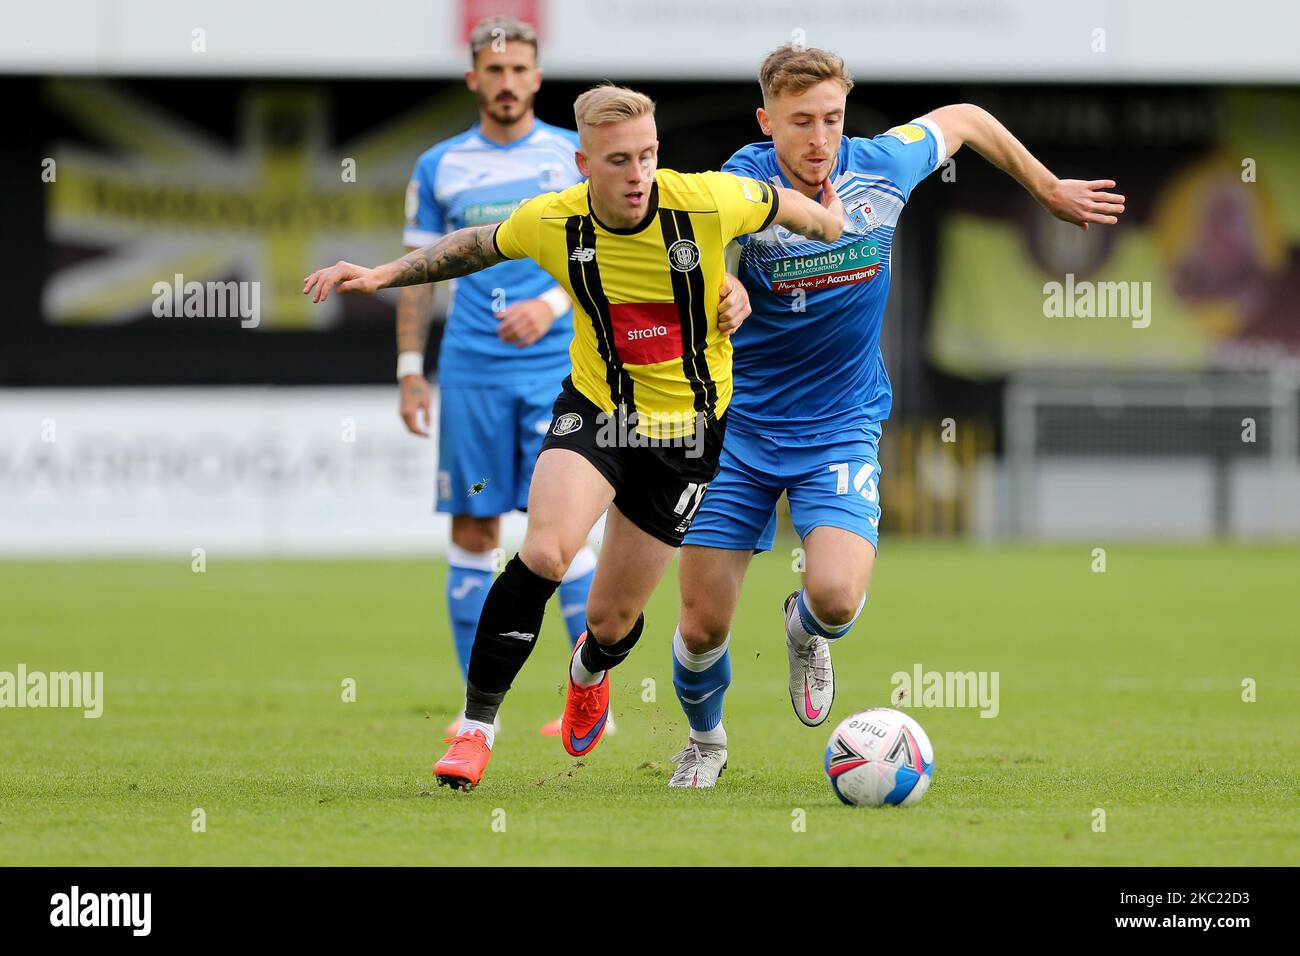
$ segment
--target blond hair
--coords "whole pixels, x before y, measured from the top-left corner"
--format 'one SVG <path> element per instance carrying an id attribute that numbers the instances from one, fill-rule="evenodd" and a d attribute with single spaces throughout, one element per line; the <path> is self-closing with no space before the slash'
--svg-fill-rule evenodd
<path id="1" fill-rule="evenodd" d="M 588 127 L 596 127 L 654 114 L 655 104 L 650 98 L 634 90 L 603 83 L 586 91 L 577 98 L 574 104 L 575 121 L 579 132 Z"/>
<path id="2" fill-rule="evenodd" d="M 854 84 L 842 58 L 825 50 L 786 44 L 776 49 L 765 58 L 759 69 L 759 82 L 765 100 L 784 93 L 800 93 L 830 78 L 839 81 L 846 94 Z"/>

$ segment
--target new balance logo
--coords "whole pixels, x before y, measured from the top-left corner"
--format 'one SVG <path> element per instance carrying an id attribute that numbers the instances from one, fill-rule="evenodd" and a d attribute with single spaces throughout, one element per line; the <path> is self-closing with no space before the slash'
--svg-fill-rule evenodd
<path id="1" fill-rule="evenodd" d="M 570 260 L 583 263 L 593 261 L 595 254 L 594 248 L 581 247 L 575 247 L 571 253 Z"/>
<path id="2" fill-rule="evenodd" d="M 515 631 L 509 632 L 501 632 L 499 636 L 515 638 L 529 643 L 535 639 L 535 634 Z"/>

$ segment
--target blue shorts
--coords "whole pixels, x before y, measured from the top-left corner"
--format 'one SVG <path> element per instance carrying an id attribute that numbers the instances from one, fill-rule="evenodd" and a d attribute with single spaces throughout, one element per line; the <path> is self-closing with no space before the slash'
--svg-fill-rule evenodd
<path id="1" fill-rule="evenodd" d="M 801 539 L 818 526 L 841 528 L 862 537 L 876 547 L 881 510 L 878 491 L 880 423 L 870 423 L 808 436 L 773 436 L 746 431 L 731 422 L 722 449 L 720 471 L 708 487 L 684 544 L 735 550 L 771 551 L 776 531 L 776 504 L 783 490 L 787 495 L 795 530 Z"/>
<path id="2" fill-rule="evenodd" d="M 461 387 L 445 386 L 440 389 L 439 452 L 436 491 L 437 512 L 487 518 L 527 507 L 529 486 L 537 455 L 551 422 L 551 410 L 560 384 L 548 382 L 545 386 L 530 384 Z"/>

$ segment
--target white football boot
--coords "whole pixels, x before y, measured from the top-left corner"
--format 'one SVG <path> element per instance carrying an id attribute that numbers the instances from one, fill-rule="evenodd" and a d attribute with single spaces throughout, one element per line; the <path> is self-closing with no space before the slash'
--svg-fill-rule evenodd
<path id="1" fill-rule="evenodd" d="M 728 753 L 726 747 L 718 745 L 700 744 L 691 739 L 686 747 L 672 758 L 677 767 L 667 785 L 673 788 L 696 788 L 713 787 L 726 766 Z"/>
<path id="2" fill-rule="evenodd" d="M 806 648 L 800 649 L 789 636 L 798 613 L 797 604 L 798 590 L 787 597 L 784 605 L 789 673 L 789 688 L 792 705 L 797 717 L 807 726 L 818 726 L 828 719 L 834 697 L 834 675 L 828 640 L 820 635 L 814 637 Z"/>

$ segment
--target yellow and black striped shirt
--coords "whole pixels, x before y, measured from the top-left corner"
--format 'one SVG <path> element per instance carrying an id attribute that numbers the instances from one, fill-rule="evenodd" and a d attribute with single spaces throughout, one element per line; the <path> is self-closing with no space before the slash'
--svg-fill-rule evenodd
<path id="1" fill-rule="evenodd" d="M 636 228 L 616 229 L 602 225 L 591 211 L 587 183 L 530 199 L 498 226 L 493 241 L 505 258 L 531 258 L 560 283 L 574 302 L 575 335 L 570 348 L 573 386 L 606 413 L 621 407 L 638 412 L 638 431 L 674 436 L 692 432 L 697 413 L 711 423 L 725 412 L 732 393 L 732 344 L 717 329 L 718 300 L 725 269 L 724 249 L 735 237 L 767 228 L 777 212 L 777 195 L 768 183 L 723 172 L 684 174 L 660 168 L 656 174 L 645 219 Z"/>

